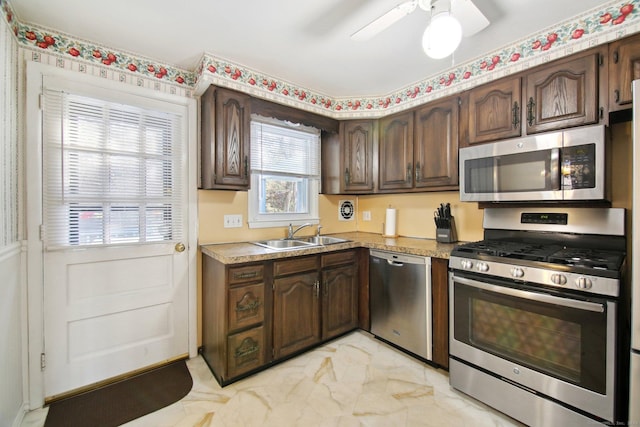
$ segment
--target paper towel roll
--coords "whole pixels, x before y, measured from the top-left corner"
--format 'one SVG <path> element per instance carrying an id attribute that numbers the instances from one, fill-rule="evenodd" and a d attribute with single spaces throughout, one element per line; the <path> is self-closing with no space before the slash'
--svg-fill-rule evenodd
<path id="1" fill-rule="evenodd" d="M 396 236 L 396 218 L 397 214 L 396 209 L 392 208 L 386 208 L 386 215 L 384 231 L 384 236 L 392 236 L 390 237 Z"/>

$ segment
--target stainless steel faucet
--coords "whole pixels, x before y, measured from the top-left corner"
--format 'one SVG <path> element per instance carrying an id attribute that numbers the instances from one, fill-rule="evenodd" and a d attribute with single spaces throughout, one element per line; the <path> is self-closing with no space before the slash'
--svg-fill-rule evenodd
<path id="1" fill-rule="evenodd" d="M 291 222 L 289 225 L 288 231 L 288 235 L 287 239 L 293 239 L 296 232 L 297 232 L 303 228 L 312 225 L 311 223 L 307 223 L 303 224 L 295 229 L 294 231 Z"/>
<path id="2" fill-rule="evenodd" d="M 322 227 L 323 226 L 319 225 L 317 227 L 317 234 L 315 234 L 319 237 L 321 235 L 321 231 Z"/>

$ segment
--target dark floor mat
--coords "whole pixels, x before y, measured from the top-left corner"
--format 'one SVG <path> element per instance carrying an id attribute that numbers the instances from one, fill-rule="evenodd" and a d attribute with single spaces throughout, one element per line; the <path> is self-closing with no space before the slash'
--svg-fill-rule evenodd
<path id="1" fill-rule="evenodd" d="M 192 389 L 193 383 L 184 359 L 150 371 L 104 387 L 66 399 L 51 403 L 45 423 L 45 427 L 82 427 L 86 426 L 97 427 L 106 427 L 117 426 L 155 411 L 171 404 L 183 398 Z"/>

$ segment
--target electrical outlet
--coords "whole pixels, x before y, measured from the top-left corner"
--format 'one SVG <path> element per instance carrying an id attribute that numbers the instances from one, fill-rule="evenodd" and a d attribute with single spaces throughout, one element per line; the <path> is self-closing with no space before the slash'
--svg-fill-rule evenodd
<path id="1" fill-rule="evenodd" d="M 363 221 L 371 221 L 371 211 L 363 211 Z"/>
<path id="2" fill-rule="evenodd" d="M 224 228 L 241 228 L 243 219 L 241 214 L 237 214 L 233 215 L 224 215 Z"/>

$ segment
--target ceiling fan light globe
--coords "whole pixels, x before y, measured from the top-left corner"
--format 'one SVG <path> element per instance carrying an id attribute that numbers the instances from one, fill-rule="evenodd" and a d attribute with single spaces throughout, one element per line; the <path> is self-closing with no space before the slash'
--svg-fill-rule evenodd
<path id="1" fill-rule="evenodd" d="M 422 42 L 423 49 L 428 56 L 434 59 L 442 59 L 452 54 L 460 44 L 462 36 L 462 29 L 458 20 L 447 11 L 439 13 L 433 16 L 423 35 Z"/>

